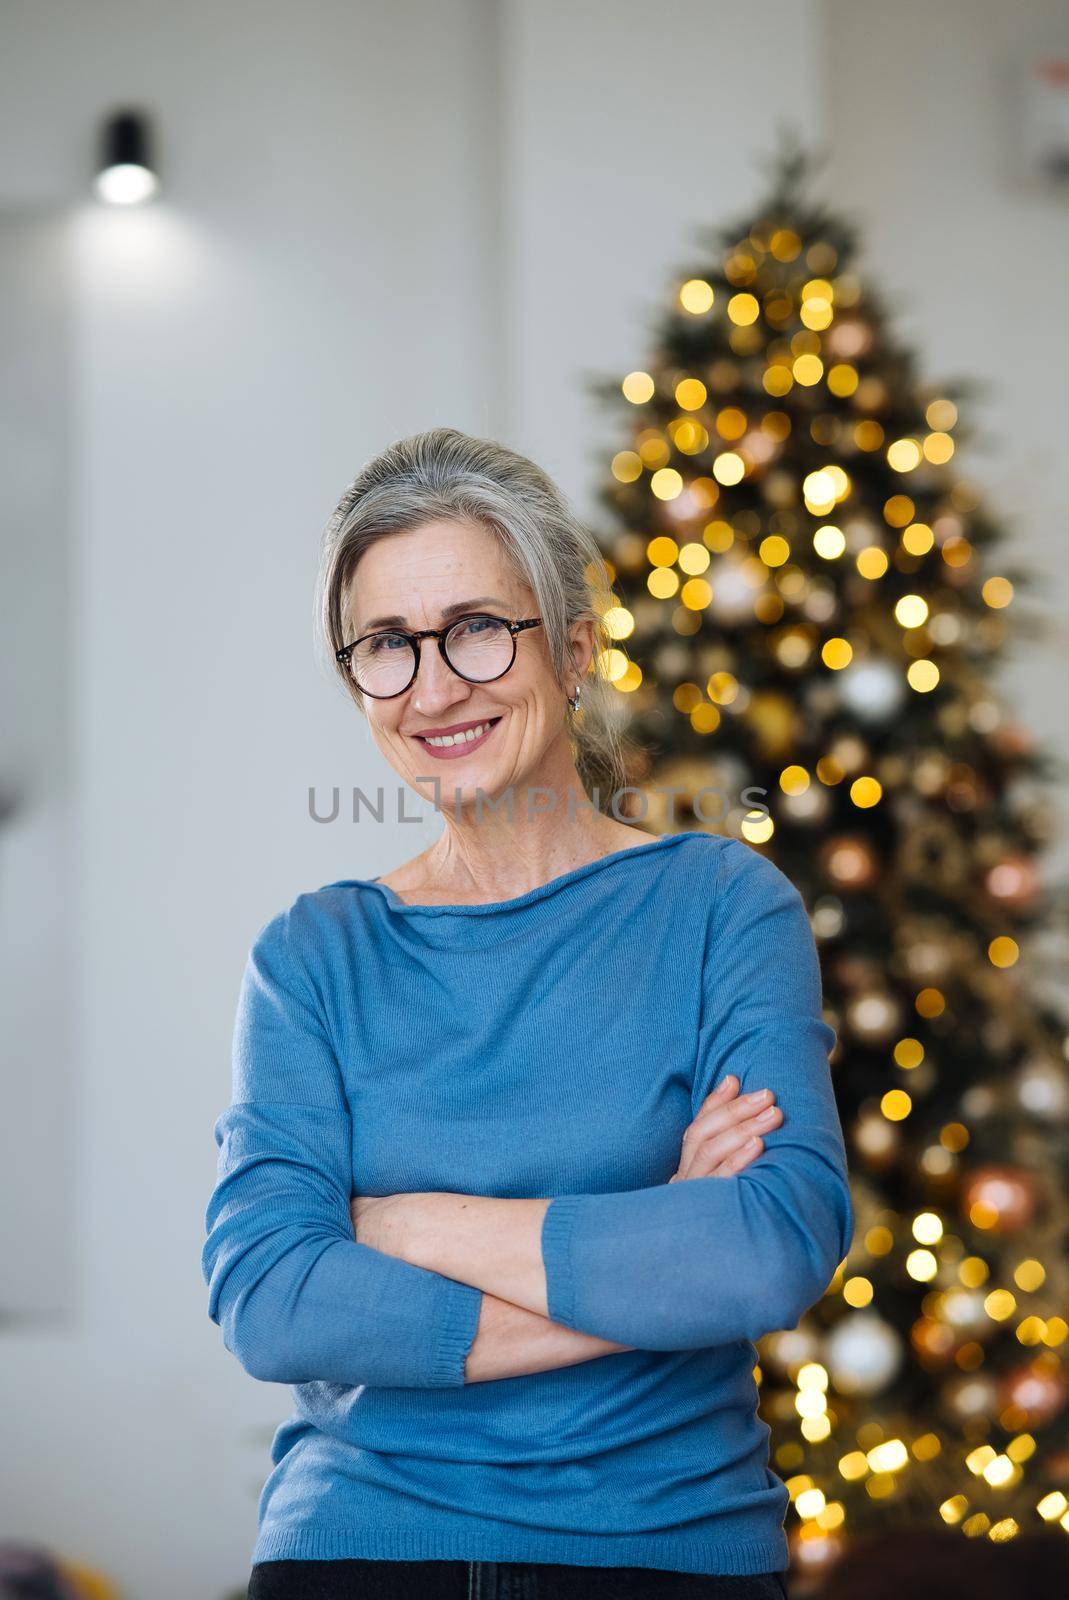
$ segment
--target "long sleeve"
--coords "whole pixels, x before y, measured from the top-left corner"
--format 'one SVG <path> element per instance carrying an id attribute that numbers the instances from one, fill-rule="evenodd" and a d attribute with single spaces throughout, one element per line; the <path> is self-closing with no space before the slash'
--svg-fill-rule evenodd
<path id="1" fill-rule="evenodd" d="M 319 1380 L 350 1385 L 436 1387 L 463 1385 L 465 1360 L 475 1334 L 482 1296 L 479 1290 L 382 1253 L 354 1239 L 350 1209 L 352 1185 L 351 1116 L 338 1064 L 310 978 L 293 955 L 289 910 L 265 925 L 252 946 L 242 980 L 233 1035 L 233 1103 L 217 1118 L 218 1180 L 207 1207 L 201 1266 L 209 1292 L 208 1316 L 222 1329 L 225 1345 L 254 1378 L 291 1384 Z"/>
<path id="2" fill-rule="evenodd" d="M 540 1236 L 551 1320 L 644 1350 L 701 1349 L 796 1326 L 802 1314 L 820 1298 L 851 1244 L 854 1226 L 844 1143 L 827 1059 L 836 1035 L 822 1017 L 821 973 L 813 935 L 801 895 L 781 870 L 740 840 L 728 840 L 720 852 L 703 970 L 701 1019 L 692 1112 L 729 1071 L 739 1077 L 740 1093 L 772 1088 L 784 1121 L 764 1136 L 764 1150 L 745 1170 L 730 1178 L 708 1176 L 631 1191 L 556 1196 L 546 1211 Z"/>

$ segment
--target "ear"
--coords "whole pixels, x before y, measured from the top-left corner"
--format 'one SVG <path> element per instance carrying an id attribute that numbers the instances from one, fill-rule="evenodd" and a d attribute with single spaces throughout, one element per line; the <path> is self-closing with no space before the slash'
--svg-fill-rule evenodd
<path id="1" fill-rule="evenodd" d="M 595 627 L 592 619 L 579 619 L 570 629 L 570 643 L 573 659 L 578 677 L 581 681 L 587 674 L 595 645 Z"/>

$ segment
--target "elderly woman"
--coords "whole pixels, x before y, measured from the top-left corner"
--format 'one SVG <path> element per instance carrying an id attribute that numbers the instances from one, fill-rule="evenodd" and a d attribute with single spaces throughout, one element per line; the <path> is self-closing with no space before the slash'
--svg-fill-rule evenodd
<path id="1" fill-rule="evenodd" d="M 234 1035 L 232 1103 L 214 1125 L 220 1158 L 202 1260 L 212 1320 L 253 1378 L 292 1385 L 296 1410 L 275 1433 L 247 1592 L 255 1600 L 686 1597 L 778 1600 L 787 1593 L 786 1487 L 770 1467 L 754 1375 L 756 1339 L 793 1325 L 822 1294 L 850 1245 L 853 1223 L 815 945 L 799 892 L 774 864 L 738 839 L 699 832 L 647 835 L 607 814 L 622 774 L 611 719 L 590 714 L 603 695 L 597 546 L 541 469 L 500 444 L 441 428 L 397 442 L 354 479 L 327 527 L 317 599 L 323 637 L 378 747 L 409 788 L 442 804 L 444 831 L 425 851 L 384 877 L 342 879 L 301 895 L 257 932 L 243 976 Z"/>

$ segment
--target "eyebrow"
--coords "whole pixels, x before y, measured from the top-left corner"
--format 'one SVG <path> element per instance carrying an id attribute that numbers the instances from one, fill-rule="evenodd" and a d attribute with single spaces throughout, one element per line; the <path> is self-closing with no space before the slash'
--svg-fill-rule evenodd
<path id="1" fill-rule="evenodd" d="M 498 597 L 483 596 L 454 603 L 440 610 L 440 620 L 443 624 L 453 618 L 467 613 L 478 607 L 489 604 L 505 608 L 508 603 Z M 372 618 L 362 626 L 361 632 L 367 632 L 379 628 L 396 626 L 403 628 L 407 627 L 406 619 L 400 615 L 390 615 Z"/>

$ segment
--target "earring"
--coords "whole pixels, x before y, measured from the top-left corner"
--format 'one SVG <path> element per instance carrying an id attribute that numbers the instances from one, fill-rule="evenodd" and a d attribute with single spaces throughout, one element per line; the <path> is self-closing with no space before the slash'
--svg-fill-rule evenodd
<path id="1" fill-rule="evenodd" d="M 577 685 L 573 696 L 569 698 L 568 704 L 573 712 L 578 709 L 580 701 L 581 685 Z"/>

